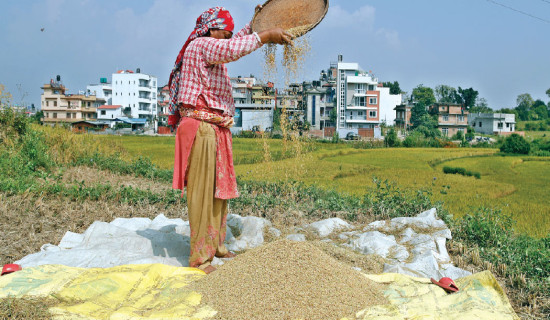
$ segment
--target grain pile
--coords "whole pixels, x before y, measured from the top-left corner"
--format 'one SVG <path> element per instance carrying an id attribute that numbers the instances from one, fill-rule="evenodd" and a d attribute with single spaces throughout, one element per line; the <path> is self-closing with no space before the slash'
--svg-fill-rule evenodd
<path id="1" fill-rule="evenodd" d="M 203 302 L 219 311 L 217 319 L 339 319 L 346 316 L 353 316 L 359 311 L 369 306 L 388 303 L 381 292 L 383 287 L 371 281 L 349 266 L 339 262 L 307 242 L 297 242 L 286 240 L 279 240 L 242 254 L 218 268 L 218 270 L 193 284 L 193 289 L 201 293 L 203 297 Z"/>

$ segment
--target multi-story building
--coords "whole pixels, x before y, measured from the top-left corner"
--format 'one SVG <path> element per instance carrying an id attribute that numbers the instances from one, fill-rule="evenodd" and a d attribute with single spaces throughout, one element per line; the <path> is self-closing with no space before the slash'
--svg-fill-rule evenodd
<path id="1" fill-rule="evenodd" d="M 486 134 L 504 134 L 508 133 L 515 132 L 515 114 L 494 113 L 475 113 L 469 115 L 468 119 L 468 123 L 476 132 Z"/>
<path id="2" fill-rule="evenodd" d="M 343 63 L 341 54 L 336 65 L 337 70 L 336 87 L 336 106 L 338 115 L 336 125 L 337 129 L 354 129 L 373 128 L 377 127 L 384 121 L 393 124 L 394 119 L 392 114 L 395 106 L 401 104 L 401 95 L 393 95 L 389 94 L 389 88 L 383 88 L 376 77 L 371 73 L 364 72 L 357 63 Z M 381 113 L 381 106 L 383 106 L 384 114 L 385 118 L 383 119 Z"/>
<path id="3" fill-rule="evenodd" d="M 156 120 L 157 114 L 157 78 L 153 76 L 141 73 L 139 67 L 135 72 L 128 70 L 121 70 L 112 75 L 112 105 L 121 105 L 125 114 L 132 118 L 138 118 L 147 119 L 148 122 L 152 123 Z"/>
<path id="4" fill-rule="evenodd" d="M 468 125 L 468 113 L 462 104 L 437 103 L 429 107 L 429 112 L 433 115 L 437 115 L 438 121 L 438 127 L 441 132 L 446 136 L 453 136 L 460 131 L 464 134 L 466 133 L 466 129 Z"/>
<path id="5" fill-rule="evenodd" d="M 72 123 L 85 120 L 97 120 L 97 108 L 104 104 L 105 100 L 99 98 L 94 95 L 82 94 L 67 94 L 65 86 L 61 82 L 59 75 L 57 81 L 51 80 L 49 84 L 45 84 L 42 88 L 43 92 L 41 96 L 41 109 L 44 114 L 43 123 L 49 125 L 54 125 L 60 123 Z"/>
<path id="6" fill-rule="evenodd" d="M 304 89 L 304 100 L 306 105 L 305 118 L 310 124 L 312 130 L 321 130 L 327 127 L 332 127 L 336 125 L 331 122 L 330 115 L 331 111 L 335 108 L 334 100 L 336 83 L 324 83 L 320 80 L 318 81 L 312 81 L 311 83 L 307 83 Z"/>
<path id="7" fill-rule="evenodd" d="M 273 127 L 273 114 L 275 106 L 276 97 L 276 92 L 272 83 L 265 84 L 258 82 L 256 78 L 252 76 L 248 77 L 240 77 L 231 78 L 232 90 L 235 106 L 235 114 L 234 119 L 235 123 L 231 130 L 234 134 L 244 130 L 258 130 L 263 131 Z"/>
<path id="8" fill-rule="evenodd" d="M 170 91 L 168 85 L 166 85 L 162 87 L 159 87 L 158 91 L 157 100 L 158 101 L 157 108 L 158 122 L 165 126 L 167 125 L 168 116 L 169 116 L 170 95 Z"/>
<path id="9" fill-rule="evenodd" d="M 90 95 L 94 95 L 98 98 L 103 99 L 107 105 L 111 105 L 113 92 L 112 91 L 112 87 L 110 83 L 108 83 L 107 78 L 100 78 L 100 83 L 98 84 L 91 84 L 87 86 L 87 93 Z"/>
<path id="10" fill-rule="evenodd" d="M 394 108 L 395 112 L 395 127 L 396 127 L 403 130 L 407 130 L 409 129 L 411 124 L 410 122 L 412 106 L 411 104 L 401 104 L 399 105 L 398 105 Z"/>

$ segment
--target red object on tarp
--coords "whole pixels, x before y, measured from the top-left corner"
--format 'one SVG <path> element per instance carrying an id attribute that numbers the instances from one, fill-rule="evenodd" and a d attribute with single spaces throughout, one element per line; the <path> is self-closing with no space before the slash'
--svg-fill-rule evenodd
<path id="1" fill-rule="evenodd" d="M 20 265 L 16 264 L 7 264 L 3 266 L 0 276 L 14 272 L 22 270 L 22 268 Z"/>
<path id="2" fill-rule="evenodd" d="M 449 293 L 458 292 L 459 290 L 455 283 L 452 279 L 447 277 L 443 277 L 438 281 L 433 278 L 430 279 L 432 283 L 433 283 L 439 286 Z"/>

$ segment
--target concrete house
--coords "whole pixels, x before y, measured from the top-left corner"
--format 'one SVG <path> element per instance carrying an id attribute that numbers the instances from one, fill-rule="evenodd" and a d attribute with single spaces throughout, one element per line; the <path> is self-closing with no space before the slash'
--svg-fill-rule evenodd
<path id="1" fill-rule="evenodd" d="M 515 132 L 515 114 L 494 113 L 477 113 L 469 115 L 468 123 L 476 132 L 486 134 L 505 134 Z"/>
<path id="2" fill-rule="evenodd" d="M 97 119 L 97 108 L 105 103 L 106 101 L 93 95 L 85 94 L 70 94 L 66 93 L 66 87 L 61 83 L 61 79 L 58 75 L 56 81 L 50 79 L 50 83 L 46 84 L 42 87 L 43 91 L 41 95 L 41 109 L 44 114 L 43 123 L 52 126 L 59 123 L 66 123 L 71 124 L 78 121 L 89 120 L 93 121 Z"/>
<path id="3" fill-rule="evenodd" d="M 157 116 L 157 78 L 153 76 L 142 73 L 139 68 L 135 72 L 128 70 L 121 70 L 112 75 L 112 105 L 121 105 L 125 114 L 132 118 L 142 118 L 151 121 L 155 120 Z"/>
<path id="4" fill-rule="evenodd" d="M 437 115 L 438 121 L 438 129 L 442 132 L 444 136 L 452 137 L 458 132 L 466 133 L 466 129 L 468 125 L 468 113 L 462 104 L 437 103 L 429 107 L 430 114 Z"/>

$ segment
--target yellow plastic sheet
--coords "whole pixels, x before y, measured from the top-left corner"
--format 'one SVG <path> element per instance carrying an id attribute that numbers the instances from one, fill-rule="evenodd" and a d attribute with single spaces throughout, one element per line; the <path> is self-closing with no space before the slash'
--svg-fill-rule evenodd
<path id="1" fill-rule="evenodd" d="M 455 281 L 460 291 L 449 295 L 441 288 L 431 283 L 429 279 L 412 277 L 400 274 L 366 275 L 370 279 L 379 283 L 388 284 L 384 294 L 390 301 L 389 305 L 371 307 L 356 314 L 358 319 L 442 319 L 446 320 L 461 319 L 484 319 L 491 320 L 520 319 L 513 310 L 507 297 L 491 272 L 486 271 L 461 278 Z"/>
<path id="2" fill-rule="evenodd" d="M 28 268 L 0 278 L 0 298 L 11 296 L 17 297 L 28 296 L 50 296 L 57 299 L 58 303 L 50 311 L 56 319 L 208 319 L 215 315 L 216 311 L 209 307 L 200 307 L 201 295 L 186 289 L 186 285 L 205 275 L 202 271 L 192 268 L 173 267 L 159 264 L 152 265 L 132 265 L 103 269 L 85 269 L 54 265 L 50 265 Z"/>
<path id="3" fill-rule="evenodd" d="M 209 306 L 200 306 L 201 295 L 186 288 L 188 284 L 204 276 L 203 272 L 197 269 L 174 267 L 157 264 L 151 265 L 130 265 L 104 269 L 87 269 L 48 265 L 30 268 L 0 277 L 0 298 L 29 296 L 42 297 L 49 296 L 57 299 L 58 303 L 50 310 L 56 319 L 208 319 L 217 313 Z M 357 313 L 357 319 L 509 319 L 518 319 L 503 291 L 492 274 L 487 271 L 456 280 L 461 292 L 449 294 L 426 278 L 417 278 L 399 274 L 366 275 L 370 280 L 387 285 L 384 294 L 391 304 L 367 308 Z"/>

